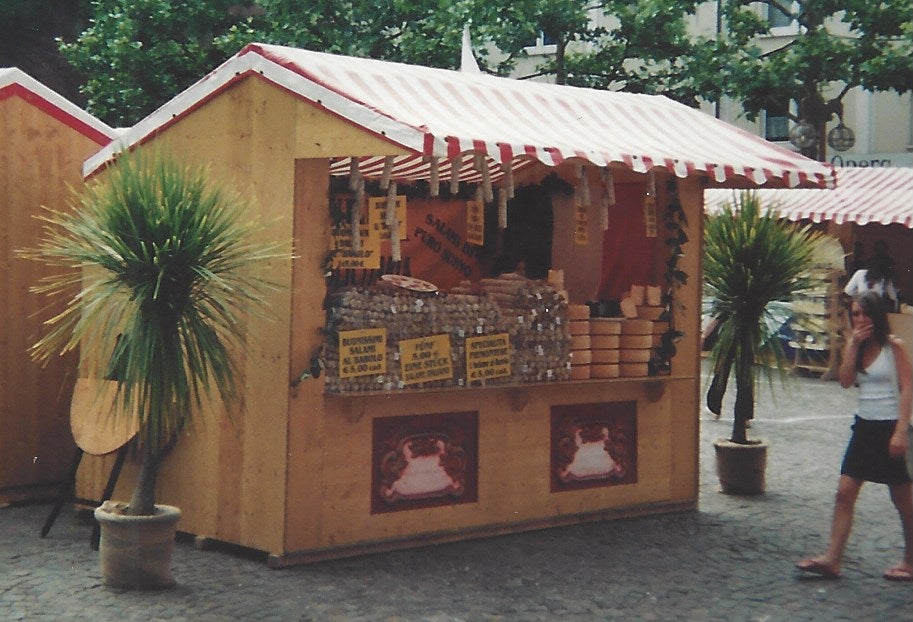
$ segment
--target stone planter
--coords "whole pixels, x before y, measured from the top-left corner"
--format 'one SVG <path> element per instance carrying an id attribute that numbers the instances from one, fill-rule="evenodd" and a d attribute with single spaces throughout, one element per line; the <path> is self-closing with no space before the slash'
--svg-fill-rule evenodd
<path id="1" fill-rule="evenodd" d="M 122 513 L 126 504 L 107 501 L 93 513 L 100 524 L 101 537 L 99 547 L 101 571 L 104 582 L 107 586 L 137 589 L 160 589 L 174 585 L 170 567 L 176 532 L 176 525 L 182 514 L 177 507 L 162 505 L 155 505 L 156 513 L 151 516 L 128 516 Z"/>
<path id="2" fill-rule="evenodd" d="M 768 444 L 764 441 L 753 441 L 748 444 L 741 444 L 733 443 L 727 439 L 717 439 L 714 443 L 718 475 L 723 493 L 737 495 L 755 495 L 764 493 L 766 488 L 766 468 Z"/>

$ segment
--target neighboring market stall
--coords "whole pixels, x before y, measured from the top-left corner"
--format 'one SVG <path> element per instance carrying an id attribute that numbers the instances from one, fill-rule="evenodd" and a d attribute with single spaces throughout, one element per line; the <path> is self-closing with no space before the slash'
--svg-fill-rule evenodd
<path id="1" fill-rule="evenodd" d="M 722 185 L 823 186 L 833 184 L 832 170 L 665 98 L 564 87 L 252 44 L 86 162 L 86 176 L 102 175 L 122 146 L 155 145 L 210 164 L 215 177 L 251 198 L 255 218 L 269 224 L 266 237 L 294 240 L 295 258 L 270 265 L 270 276 L 283 287 L 271 296 L 272 319 L 250 317 L 243 369 L 244 410 L 231 419 L 217 411 L 180 438 L 162 468 L 159 499 L 182 507 L 181 531 L 269 552 L 272 566 L 626 515 L 694 509 L 698 498 L 698 418 L 702 188 L 707 179 Z M 97 495 L 111 464 L 98 459 L 79 474 L 80 497 Z M 122 497 L 135 468 L 128 464 L 114 497 Z"/>
<path id="2" fill-rule="evenodd" d="M 48 307 L 48 298 L 30 292 L 30 288 L 53 269 L 16 257 L 16 251 L 37 243 L 43 224 L 37 219 L 43 206 L 64 210 L 70 196 L 70 188 L 82 185 L 82 161 L 112 140 L 114 130 L 16 68 L 0 68 L 0 194 L 2 198 L 0 226 L 0 423 L 0 503 L 50 497 L 63 482 L 75 450 L 68 419 L 77 363 L 76 356 L 62 357 L 43 366 L 31 360 L 28 349 L 42 333 L 42 322 L 61 310 L 62 306 Z"/>
<path id="3" fill-rule="evenodd" d="M 829 292 L 822 291 L 817 309 L 813 306 L 804 309 L 823 318 L 817 324 L 820 329 L 807 332 L 797 344 L 819 354 L 816 366 L 813 353 L 810 368 L 823 371 L 829 376 L 834 375 L 838 352 L 830 345 L 835 342 L 840 349 L 839 333 L 846 322 L 839 299 L 843 286 L 858 264 L 862 265 L 873 257 L 877 245 L 883 244 L 893 263 L 893 278 L 903 303 L 899 314 L 891 314 L 892 326 L 902 334 L 913 334 L 913 233 L 913 168 L 836 168 L 838 187 L 826 190 L 806 189 L 761 189 L 756 191 L 761 200 L 783 218 L 809 224 L 839 239 L 846 256 L 845 270 L 833 275 L 833 282 Z M 707 213 L 712 213 L 735 198 L 732 190 L 709 189 L 704 193 Z"/>

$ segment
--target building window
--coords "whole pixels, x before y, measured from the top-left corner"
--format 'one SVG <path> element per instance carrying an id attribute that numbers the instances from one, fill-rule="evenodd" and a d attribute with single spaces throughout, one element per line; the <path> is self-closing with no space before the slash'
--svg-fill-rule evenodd
<path id="1" fill-rule="evenodd" d="M 557 40 L 540 31 L 536 39 L 528 46 L 526 48 L 527 53 L 532 54 L 553 54 L 556 52 L 557 44 Z"/>
<path id="2" fill-rule="evenodd" d="M 788 11 L 785 12 L 778 8 L 769 4 L 765 4 L 763 8 L 766 13 L 766 18 L 769 25 L 770 35 L 777 36 L 796 34 L 798 29 L 798 24 L 792 15 L 799 9 L 796 2 L 784 2 L 783 4 L 788 7 Z"/>
<path id="3" fill-rule="evenodd" d="M 766 140 L 773 141 L 787 141 L 789 138 L 789 105 L 786 101 L 784 104 L 767 107 L 764 112 L 764 134 Z"/>

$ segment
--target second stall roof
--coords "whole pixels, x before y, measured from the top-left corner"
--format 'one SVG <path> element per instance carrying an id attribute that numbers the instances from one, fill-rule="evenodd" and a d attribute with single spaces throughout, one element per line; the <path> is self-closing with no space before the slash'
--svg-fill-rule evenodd
<path id="1" fill-rule="evenodd" d="M 138 145 L 238 81 L 254 75 L 410 152 L 395 159 L 394 179 L 427 179 L 432 157 L 440 160 L 442 176 L 448 174 L 449 161 L 462 154 L 485 153 L 494 180 L 503 174 L 502 168 L 537 161 L 550 167 L 572 158 L 600 167 L 626 168 L 642 173 L 660 167 L 678 176 L 703 175 L 720 184 L 823 187 L 834 185 L 833 169 L 665 97 L 587 89 L 315 52 L 254 42 L 129 130 L 116 145 L 110 145 L 85 162 L 84 173 L 90 176 L 123 149 Z M 361 158 L 364 175 L 380 174 L 384 158 L 362 158 L 366 154 L 350 154 Z M 346 162 L 338 161 L 335 172 L 348 172 Z M 466 170 L 460 178 L 469 179 L 474 171 Z"/>

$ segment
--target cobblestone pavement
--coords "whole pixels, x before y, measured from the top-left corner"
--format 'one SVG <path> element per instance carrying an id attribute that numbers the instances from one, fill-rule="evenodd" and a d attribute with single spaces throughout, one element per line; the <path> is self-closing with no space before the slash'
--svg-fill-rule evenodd
<path id="1" fill-rule="evenodd" d="M 604 522 L 272 570 L 262 560 L 223 550 L 198 551 L 188 542 L 178 542 L 173 566 L 177 587 L 156 593 L 122 591 L 101 586 L 97 555 L 88 546 L 90 527 L 81 514 L 65 510 L 45 540 L 36 537 L 50 506 L 16 506 L 0 509 L 0 620 L 192 620 L 196 622 L 231 620 L 407 621 L 682 620 L 852 620 L 913 619 L 913 585 L 882 580 L 882 572 L 899 558 L 901 543 L 899 523 L 884 486 L 864 486 L 841 580 L 800 580 L 792 567 L 797 559 L 824 547 L 839 463 L 847 436 L 854 396 L 833 382 L 801 377 L 776 398 L 762 386 L 752 436 L 770 440 L 767 494 L 752 498 L 721 495 L 715 475 L 712 440 L 727 435 L 732 419 L 702 414 L 700 509 L 692 512 Z"/>

